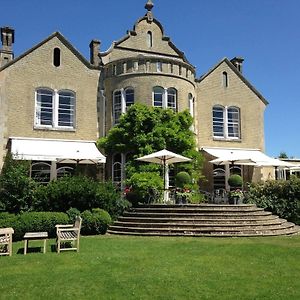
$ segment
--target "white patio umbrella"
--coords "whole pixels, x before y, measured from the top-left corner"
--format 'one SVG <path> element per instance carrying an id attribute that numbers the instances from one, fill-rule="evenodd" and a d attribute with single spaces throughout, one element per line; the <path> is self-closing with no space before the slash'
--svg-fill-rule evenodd
<path id="1" fill-rule="evenodd" d="M 169 165 L 174 163 L 185 162 L 190 161 L 191 159 L 164 149 L 157 152 L 138 158 L 137 159 L 137 160 L 142 161 L 153 163 L 161 164 L 163 166 L 164 180 L 164 202 L 167 202 L 169 198 L 169 194 L 168 191 L 169 187 L 168 168 Z"/>
<path id="2" fill-rule="evenodd" d="M 227 156 L 229 157 L 223 157 L 212 160 L 209 162 L 211 163 L 219 165 L 235 164 L 242 165 L 256 165 L 256 162 L 249 158 L 237 157 L 233 157 Z"/>

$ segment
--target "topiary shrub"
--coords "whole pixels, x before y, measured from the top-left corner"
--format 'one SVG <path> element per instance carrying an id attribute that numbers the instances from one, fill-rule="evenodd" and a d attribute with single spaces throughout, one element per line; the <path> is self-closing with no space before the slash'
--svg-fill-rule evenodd
<path id="1" fill-rule="evenodd" d="M 100 234 L 105 234 L 109 225 L 111 224 L 112 220 L 109 214 L 109 213 L 102 209 L 96 208 L 97 209 L 88 210 L 84 211 L 81 215 L 82 219 L 82 233 L 87 235 Z"/>
<path id="2" fill-rule="evenodd" d="M 66 214 L 67 214 L 69 218 L 69 222 L 71 223 L 74 223 L 77 216 L 80 216 L 81 213 L 80 212 L 77 208 L 69 208 L 71 209 L 67 210 Z"/>
<path id="3" fill-rule="evenodd" d="M 176 186 L 180 188 L 184 188 L 191 184 L 191 176 L 189 175 L 190 174 L 184 171 L 182 171 L 178 173 L 175 178 L 175 182 Z"/>
<path id="4" fill-rule="evenodd" d="M 231 175 L 228 179 L 228 184 L 231 186 L 229 187 L 235 188 L 242 187 L 243 183 L 243 180 L 241 176 L 237 174 L 235 174 Z"/>

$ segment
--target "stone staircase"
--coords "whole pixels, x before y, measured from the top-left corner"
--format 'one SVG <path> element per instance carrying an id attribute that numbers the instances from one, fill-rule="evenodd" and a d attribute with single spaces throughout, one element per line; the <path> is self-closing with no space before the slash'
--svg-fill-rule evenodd
<path id="1" fill-rule="evenodd" d="M 300 227 L 259 208 L 252 204 L 232 205 L 201 204 L 195 205 L 190 204 L 184 205 L 169 205 L 155 204 L 153 205 L 142 205 L 127 211 L 110 226 L 108 230 L 108 234 L 152 236 L 175 236 L 238 237 L 267 236 L 291 235 L 300 233 Z"/>

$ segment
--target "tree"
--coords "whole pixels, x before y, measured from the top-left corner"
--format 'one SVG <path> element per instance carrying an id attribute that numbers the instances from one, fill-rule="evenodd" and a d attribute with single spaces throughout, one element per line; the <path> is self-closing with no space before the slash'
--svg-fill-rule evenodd
<path id="1" fill-rule="evenodd" d="M 288 157 L 285 151 L 281 151 L 279 155 L 279 158 L 285 159 L 289 158 Z"/>
<path id="2" fill-rule="evenodd" d="M 107 136 L 98 140 L 98 146 L 104 149 L 107 154 L 111 155 L 115 153 L 130 153 L 132 158 L 126 164 L 126 173 L 128 180 L 136 173 L 147 172 L 153 172 L 158 176 L 161 169 L 159 165 L 138 162 L 134 159 L 165 148 L 176 153 L 192 158 L 192 162 L 173 165 L 176 171 L 185 171 L 189 173 L 193 179 L 193 182 L 197 182 L 201 173 L 202 157 L 200 153 L 196 150 L 195 135 L 190 129 L 192 125 L 193 120 L 188 111 L 177 113 L 170 109 L 165 109 L 149 107 L 141 104 L 135 104 L 128 109 L 127 113 L 120 118 L 120 123 L 111 129 Z"/>

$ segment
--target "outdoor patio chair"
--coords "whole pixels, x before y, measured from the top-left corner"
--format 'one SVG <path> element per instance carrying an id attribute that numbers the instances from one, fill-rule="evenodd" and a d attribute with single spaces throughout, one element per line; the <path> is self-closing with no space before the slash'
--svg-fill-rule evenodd
<path id="1" fill-rule="evenodd" d="M 79 253 L 79 247 L 80 233 L 82 221 L 82 218 L 79 216 L 77 216 L 74 224 L 66 225 L 56 225 L 57 241 L 56 240 L 57 244 L 56 246 L 58 254 L 62 251 L 75 250 Z M 66 247 L 66 243 L 71 243 L 71 247 Z"/>
<path id="2" fill-rule="evenodd" d="M 11 256 L 12 254 L 12 235 L 14 232 L 13 228 L 0 228 L 0 255 L 7 255 Z"/>

